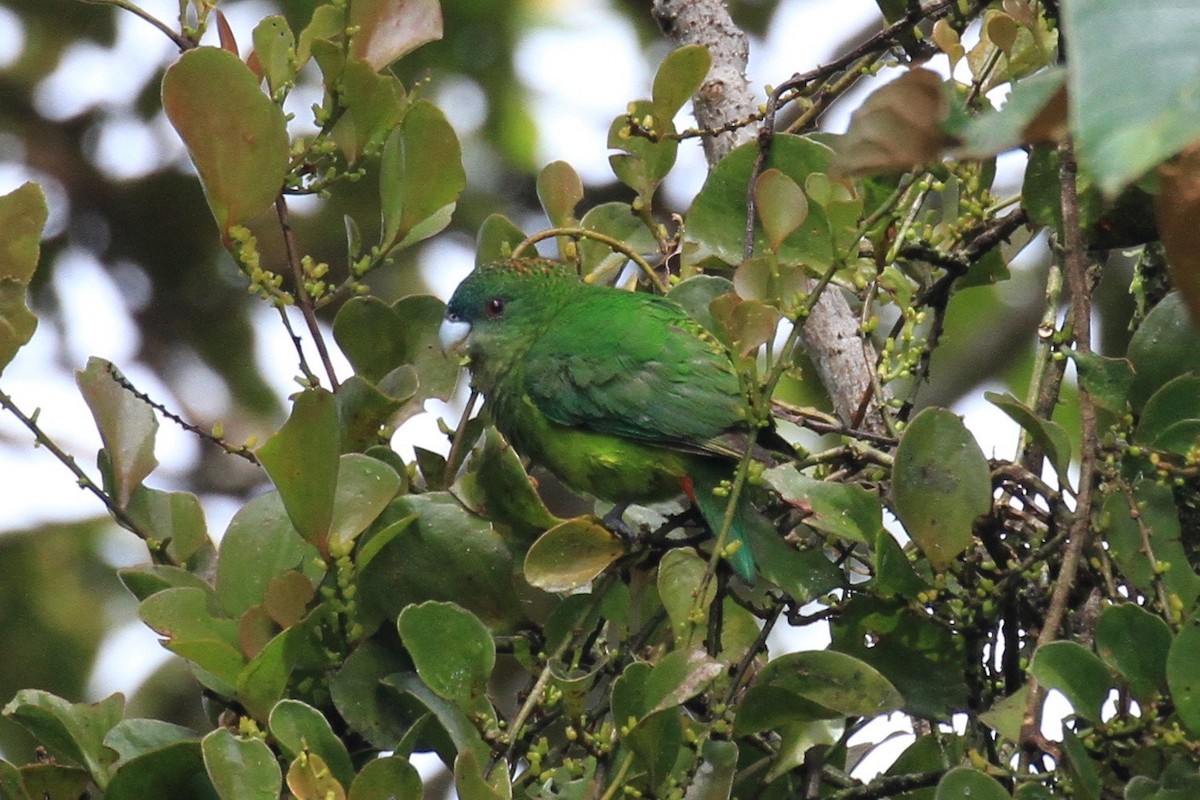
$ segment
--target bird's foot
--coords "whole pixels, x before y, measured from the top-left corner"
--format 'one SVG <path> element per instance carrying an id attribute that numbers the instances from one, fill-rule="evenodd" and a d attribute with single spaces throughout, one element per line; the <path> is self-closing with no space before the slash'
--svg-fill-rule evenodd
<path id="1" fill-rule="evenodd" d="M 635 541 L 638 537 L 635 531 L 625 522 L 623 518 L 629 504 L 623 503 L 615 506 L 600 519 L 602 523 L 608 530 L 627 543 Z"/>

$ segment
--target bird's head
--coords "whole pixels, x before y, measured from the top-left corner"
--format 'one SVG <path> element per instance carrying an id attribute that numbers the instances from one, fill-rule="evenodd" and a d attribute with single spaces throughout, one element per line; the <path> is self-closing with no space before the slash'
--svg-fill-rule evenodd
<path id="1" fill-rule="evenodd" d="M 546 259 L 534 258 L 504 260 L 484 265 L 476 269 L 458 286 L 450 300 L 439 333 L 442 349 L 448 353 L 468 352 L 474 364 L 488 346 L 535 338 L 544 323 L 552 317 L 557 301 L 564 296 L 563 288 L 579 286 L 578 276 L 571 267 Z"/>

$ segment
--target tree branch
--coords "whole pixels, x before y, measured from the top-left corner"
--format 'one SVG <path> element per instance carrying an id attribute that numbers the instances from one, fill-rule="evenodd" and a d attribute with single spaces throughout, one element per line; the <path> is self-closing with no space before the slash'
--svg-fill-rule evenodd
<path id="1" fill-rule="evenodd" d="M 335 371 L 322 335 L 317 323 L 313 301 L 305 285 L 305 278 L 300 260 L 293 230 L 291 226 L 285 196 L 281 193 L 276 197 L 275 206 L 284 240 L 286 255 L 296 288 L 296 300 L 320 357 L 333 391 L 338 390 L 338 383 Z"/>
<path id="2" fill-rule="evenodd" d="M 78 486 L 98 498 L 120 525 L 135 534 L 146 543 L 155 563 L 180 566 L 170 554 L 163 542 L 158 542 L 136 522 L 118 502 L 91 479 L 79 466 L 75 458 L 61 449 L 40 427 L 37 422 L 37 411 L 32 415 L 26 415 L 5 392 L 0 391 L 0 407 L 11 413 L 34 435 L 36 446 L 44 447 L 75 476 Z"/>
<path id="3" fill-rule="evenodd" d="M 1084 549 L 1090 537 L 1092 486 L 1095 474 L 1099 444 L 1095 405 L 1082 382 L 1078 388 L 1081 437 L 1081 457 L 1076 504 L 1072 517 L 1068 542 L 1043 625 L 1035 644 L 1039 648 L 1058 638 Z M 1071 293 L 1071 313 L 1072 335 L 1076 352 L 1091 354 L 1091 291 L 1086 251 L 1081 229 L 1077 187 L 1077 165 L 1072 144 L 1069 140 L 1059 147 L 1059 178 L 1062 214 L 1062 255 L 1066 280 Z M 1021 730 L 1021 742 L 1028 749 L 1048 749 L 1040 731 L 1043 688 L 1030 677 L 1030 692 Z"/>
<path id="4" fill-rule="evenodd" d="M 752 123 L 756 110 L 754 95 L 745 76 L 748 51 L 746 36 L 733 22 L 721 0 L 655 0 L 652 12 L 663 31 L 679 45 L 699 44 L 708 48 L 713 60 L 708 77 L 694 98 L 695 115 L 700 127 L 722 131 L 719 135 L 704 138 L 704 149 L 710 168 L 737 146 L 753 139 L 756 134 Z M 858 319 L 839 290 L 822 293 L 802 331 L 805 347 L 831 397 L 835 411 L 844 423 L 882 434 L 887 432 L 881 415 L 879 398 L 873 397 L 871 378 L 875 362 L 873 346 L 863 347 Z M 749 124 L 730 130 L 730 122 L 744 119 Z"/>

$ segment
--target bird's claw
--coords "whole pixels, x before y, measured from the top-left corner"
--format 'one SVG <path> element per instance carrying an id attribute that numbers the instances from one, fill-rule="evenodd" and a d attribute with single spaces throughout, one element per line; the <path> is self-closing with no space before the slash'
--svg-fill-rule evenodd
<path id="1" fill-rule="evenodd" d="M 636 532 L 622 519 L 629 504 L 618 504 L 602 517 L 601 521 L 605 528 L 628 544 L 638 538 Z"/>

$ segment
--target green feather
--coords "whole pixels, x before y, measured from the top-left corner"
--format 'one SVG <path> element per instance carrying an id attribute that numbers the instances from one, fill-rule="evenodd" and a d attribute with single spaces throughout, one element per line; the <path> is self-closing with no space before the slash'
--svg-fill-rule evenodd
<path id="1" fill-rule="evenodd" d="M 695 486 L 696 504 L 712 531 L 720 531 L 727 502 L 712 491 L 730 477 L 750 437 L 746 399 L 728 351 L 677 304 L 662 297 L 585 284 L 568 268 L 540 258 L 487 264 L 465 279 L 448 304 L 448 317 L 471 323 L 468 351 L 474 387 L 486 396 L 494 421 L 518 451 L 550 469 L 571 486 L 613 502 L 645 502 L 678 496 L 687 479 Z M 743 500 L 735 510 L 730 536 L 743 544 L 730 562 L 743 579 L 753 580 L 754 564 L 744 533 L 747 515 L 756 512 Z"/>

